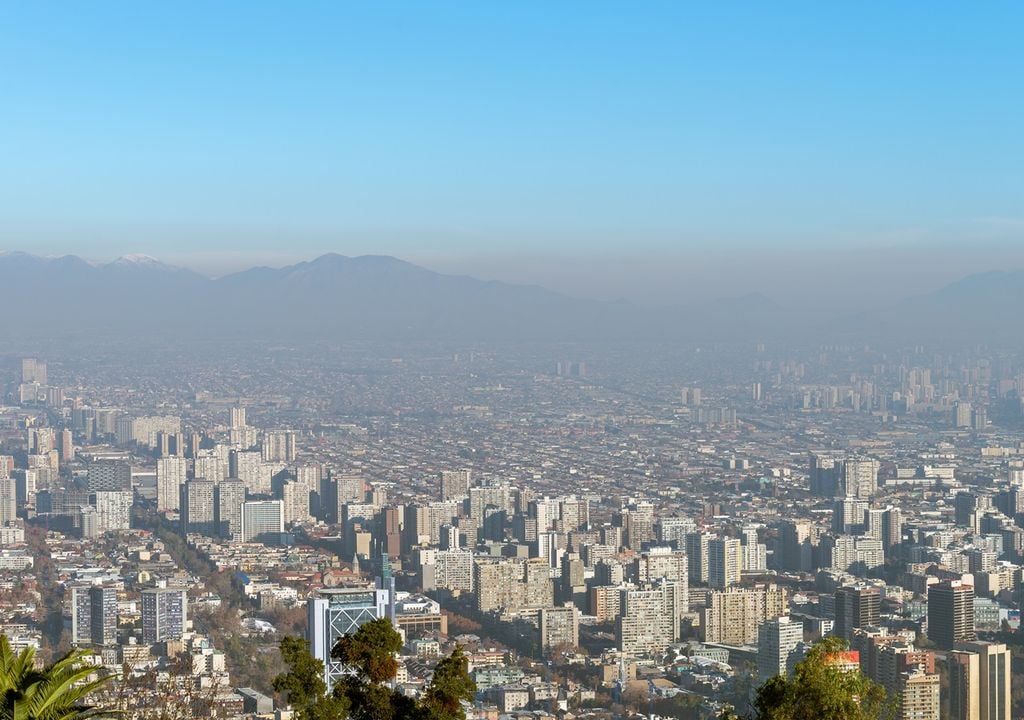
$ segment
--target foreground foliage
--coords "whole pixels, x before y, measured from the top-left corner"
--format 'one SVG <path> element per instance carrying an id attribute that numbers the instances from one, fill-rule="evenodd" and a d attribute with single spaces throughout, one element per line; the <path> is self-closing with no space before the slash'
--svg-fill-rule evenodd
<path id="1" fill-rule="evenodd" d="M 285 637 L 281 643 L 281 654 L 289 670 L 274 679 L 274 690 L 284 696 L 296 710 L 299 720 L 465 720 L 462 702 L 472 702 L 477 687 L 468 672 L 468 660 L 459 646 L 451 655 L 439 661 L 431 680 L 418 702 L 392 687 L 398 668 L 396 657 L 402 646 L 401 637 L 386 618 L 365 623 L 356 633 L 342 637 L 332 650 L 332 657 L 351 669 L 329 692 L 323 679 L 324 663 L 312 657 L 304 639 Z"/>
<path id="2" fill-rule="evenodd" d="M 52 664 L 41 669 L 35 667 L 35 648 L 27 648 L 19 653 L 13 651 L 7 636 L 0 634 L 0 720 L 75 720 L 87 718 L 111 717 L 105 710 L 88 705 L 85 698 L 109 682 L 109 677 L 88 680 L 97 671 L 93 666 L 82 663 L 86 653 L 77 650 L 67 653 Z"/>
<path id="3" fill-rule="evenodd" d="M 846 650 L 846 642 L 839 638 L 828 637 L 809 650 L 805 658 L 797 664 L 791 678 L 777 676 L 767 681 L 758 688 L 753 705 L 755 713 L 750 720 L 803 720 L 811 718 L 818 720 L 876 720 L 894 717 L 894 705 L 887 700 L 885 689 L 865 676 L 859 669 L 846 669 L 835 661 L 838 654 Z M 728 712 L 723 720 L 738 720 L 736 715 Z"/>

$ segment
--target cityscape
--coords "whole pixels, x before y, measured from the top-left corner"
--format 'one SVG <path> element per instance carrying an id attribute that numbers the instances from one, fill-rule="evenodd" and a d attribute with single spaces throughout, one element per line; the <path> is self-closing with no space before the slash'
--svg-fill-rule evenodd
<path id="1" fill-rule="evenodd" d="M 239 357 L 225 351 L 156 360 L 150 349 L 94 347 L 71 356 L 8 358 L 2 423 L 2 631 L 15 649 L 31 647 L 50 660 L 75 647 L 115 679 L 103 692 L 129 717 L 151 717 L 156 708 L 184 702 L 186 717 L 291 717 L 273 681 L 285 669 L 278 646 L 288 636 L 305 638 L 329 687 L 347 671 L 330 653 L 337 640 L 370 620 L 386 618 L 402 636 L 394 687 L 413 698 L 422 692 L 434 666 L 457 645 L 464 649 L 476 690 L 467 717 L 607 717 L 631 713 L 714 719 L 731 708 L 748 713 L 756 686 L 793 668 L 821 638 L 837 637 L 849 644 L 839 657 L 887 690 L 902 718 L 1010 718 L 1024 708 L 1019 678 L 1021 557 L 1024 547 L 1024 461 L 1021 365 L 1011 355 L 838 345 L 805 349 L 754 342 L 730 346 L 676 347 L 668 358 L 607 352 L 581 346 L 512 351 L 479 345 L 398 347 L 276 347 L 271 355 Z"/>
<path id="2" fill-rule="evenodd" d="M 1024 347 L 1017 314 L 1024 305 L 1024 3 L 993 3 L 421 2 L 417 1 L 0 2 L 0 720 L 1024 720 Z"/>

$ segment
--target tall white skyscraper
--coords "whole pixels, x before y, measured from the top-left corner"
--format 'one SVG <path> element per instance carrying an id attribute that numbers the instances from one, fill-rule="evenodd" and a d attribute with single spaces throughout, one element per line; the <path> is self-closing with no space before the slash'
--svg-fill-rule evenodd
<path id="1" fill-rule="evenodd" d="M 271 500 L 267 501 L 259 501 L 245 502 L 242 507 L 242 525 L 241 538 L 243 542 L 258 542 L 269 536 L 277 536 L 284 532 L 284 513 L 283 502 L 279 500 Z"/>
<path id="2" fill-rule="evenodd" d="M 187 480 L 187 462 L 183 457 L 172 457 L 158 459 L 156 464 L 157 484 L 157 503 L 158 511 L 178 510 L 180 506 L 181 488 Z"/>

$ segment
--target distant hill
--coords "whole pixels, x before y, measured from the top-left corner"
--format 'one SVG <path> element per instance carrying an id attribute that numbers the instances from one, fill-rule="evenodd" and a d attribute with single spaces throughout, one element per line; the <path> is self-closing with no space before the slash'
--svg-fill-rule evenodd
<path id="1" fill-rule="evenodd" d="M 909 298 L 889 306 L 842 319 L 835 324 L 836 333 L 887 340 L 904 339 L 925 342 L 973 342 L 1006 345 L 1018 343 L 1015 320 L 1024 304 L 1024 270 L 995 271 L 971 275 L 932 292 Z"/>
<path id="2" fill-rule="evenodd" d="M 158 334 L 169 339 L 260 338 L 303 341 L 313 338 L 335 341 L 351 338 L 391 340 L 431 339 L 537 341 L 583 340 L 617 342 L 636 340 L 752 342 L 762 339 L 820 340 L 842 338 L 918 341 L 942 340 L 997 341 L 1009 339 L 1011 321 L 1024 300 L 1024 271 L 987 273 L 971 276 L 934 292 L 880 309 L 833 321 L 821 318 L 812 308 L 787 308 L 758 293 L 683 306 L 646 309 L 627 303 L 578 300 L 537 286 L 517 285 L 443 274 L 388 256 L 347 257 L 333 253 L 282 268 L 257 267 L 215 279 L 141 255 L 130 255 L 100 265 L 72 256 L 44 258 L 20 252 L 0 253 L 0 320 L 8 333 L 124 335 L 129 338 Z"/>

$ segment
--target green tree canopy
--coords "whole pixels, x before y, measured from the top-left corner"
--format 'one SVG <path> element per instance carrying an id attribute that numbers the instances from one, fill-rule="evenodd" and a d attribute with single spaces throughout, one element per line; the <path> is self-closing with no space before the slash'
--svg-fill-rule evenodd
<path id="1" fill-rule="evenodd" d="M 5 720 L 76 720 L 87 718 L 111 717 L 111 713 L 88 704 L 86 700 L 89 695 L 103 687 L 110 679 L 109 675 L 89 680 L 98 670 L 83 661 L 87 653 L 77 650 L 67 653 L 52 664 L 41 669 L 35 669 L 35 648 L 27 648 L 18 653 L 14 652 L 6 635 L 0 635 L 0 718 Z"/>
<path id="2" fill-rule="evenodd" d="M 461 646 L 457 645 L 451 655 L 441 660 L 436 667 L 432 678 L 421 700 L 421 705 L 427 720 L 464 720 L 465 715 L 461 705 L 462 701 L 471 702 L 475 696 L 476 686 L 468 671 L 468 660 Z"/>
<path id="3" fill-rule="evenodd" d="M 817 720 L 877 720 L 890 717 L 894 707 L 887 699 L 885 689 L 862 674 L 859 669 L 847 669 L 833 661 L 837 654 L 846 651 L 846 642 L 839 638 L 828 637 L 813 647 L 796 667 L 792 678 L 777 676 L 764 683 L 757 691 L 753 706 L 755 710 L 754 720 L 803 720 L 808 717 Z"/>

